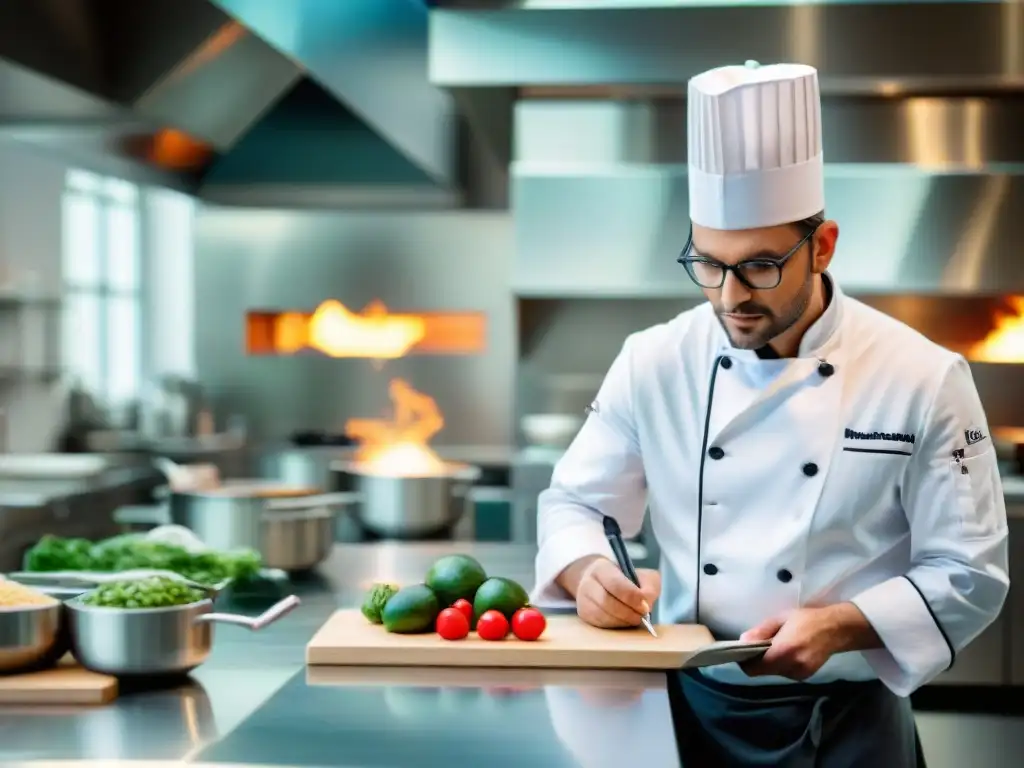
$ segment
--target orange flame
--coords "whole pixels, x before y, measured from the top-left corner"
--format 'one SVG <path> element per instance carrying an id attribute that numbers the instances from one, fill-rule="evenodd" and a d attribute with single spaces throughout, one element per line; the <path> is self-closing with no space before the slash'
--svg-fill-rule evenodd
<path id="1" fill-rule="evenodd" d="M 485 314 L 476 312 L 424 312 L 393 314 L 381 301 L 373 301 L 361 311 L 352 311 L 336 300 L 326 300 L 313 313 L 296 310 L 270 311 L 251 311 L 247 313 L 245 349 L 249 354 L 293 355 L 309 349 L 334 358 L 366 358 L 378 363 L 411 354 L 430 355 L 460 355 L 481 353 L 486 347 L 487 332 Z"/>
<path id="2" fill-rule="evenodd" d="M 162 128 L 153 134 L 149 148 L 149 159 L 156 164 L 169 169 L 184 170 L 198 169 L 205 164 L 212 158 L 213 152 L 209 145 L 192 137 L 180 130 L 172 128 Z"/>
<path id="3" fill-rule="evenodd" d="M 338 301 L 329 300 L 322 303 L 315 311 L 309 323 L 309 346 L 333 357 L 367 357 L 377 359 L 394 359 L 404 356 L 425 335 L 425 324 L 422 318 L 411 316 L 389 316 L 387 308 L 379 301 L 371 302 L 361 315 L 350 311 Z"/>
<path id="4" fill-rule="evenodd" d="M 984 339 L 973 346 L 967 355 L 969 359 L 980 362 L 999 363 L 1015 363 L 1024 362 L 1024 297 L 1013 296 L 1008 299 L 1011 309 L 1007 312 L 1000 312 L 995 319 L 995 327 Z"/>
<path id="5" fill-rule="evenodd" d="M 374 300 L 360 313 L 350 311 L 337 300 L 326 300 L 310 315 L 294 311 L 250 314 L 247 323 L 247 346 L 250 351 L 292 354 L 311 348 L 333 358 L 368 358 L 379 366 L 385 361 L 402 357 L 414 350 L 426 349 L 429 353 L 464 353 L 481 349 L 485 343 L 486 329 L 481 317 L 475 314 L 418 314 L 392 315 L 381 301 Z M 417 391 L 404 380 L 396 378 L 388 384 L 394 413 L 382 419 L 351 418 L 345 425 L 345 433 L 359 444 L 355 457 L 361 472 L 396 477 L 423 477 L 443 474 L 448 467 L 429 446 L 429 442 L 446 424 L 434 399 Z"/>
<path id="6" fill-rule="evenodd" d="M 358 442 L 356 459 L 362 466 L 363 470 L 373 474 L 408 477 L 420 477 L 441 474 L 445 464 L 428 446 L 429 440 L 444 427 L 444 419 L 434 399 L 415 390 L 404 380 L 396 378 L 389 383 L 389 394 L 394 407 L 394 416 L 390 419 L 350 419 L 345 426 L 346 435 Z"/>

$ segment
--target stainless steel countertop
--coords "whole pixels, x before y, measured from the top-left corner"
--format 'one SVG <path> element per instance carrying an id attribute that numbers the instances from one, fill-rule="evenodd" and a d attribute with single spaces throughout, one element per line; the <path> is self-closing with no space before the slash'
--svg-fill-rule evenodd
<path id="1" fill-rule="evenodd" d="M 452 446 L 431 444 L 431 448 L 446 460 L 481 464 L 508 465 L 520 449 L 510 445 L 472 445 Z M 260 445 L 255 451 L 260 454 L 283 454 L 287 453 L 320 455 L 330 458 L 344 458 L 353 454 L 355 449 L 351 447 L 341 446 L 298 446 L 288 442 L 272 441 Z"/>
<path id="2" fill-rule="evenodd" d="M 42 477 L 34 478 L 0 477 L 0 507 L 39 508 L 91 493 L 106 491 L 150 478 L 156 478 L 160 476 L 153 468 L 146 466 L 123 466 L 112 468 L 93 477 L 73 478 L 46 478 Z"/>
<path id="3" fill-rule="evenodd" d="M 218 625 L 212 658 L 193 673 L 190 685 L 161 691 L 125 692 L 112 705 L 92 708 L 0 707 L 0 765 L 16 765 L 48 760 L 96 761 L 131 760 L 310 766 L 381 766 L 458 764 L 500 766 L 621 766 L 629 758 L 653 768 L 679 766 L 664 675 L 647 673 L 381 669 L 318 670 L 306 676 L 304 645 L 335 608 L 357 605 L 366 584 L 382 578 L 408 582 L 422 577 L 431 560 L 456 548 L 478 557 L 489 571 L 532 585 L 534 545 L 447 543 L 338 545 L 316 575 L 292 585 L 304 604 L 282 621 L 255 634 L 234 626 Z M 257 613 L 272 597 L 246 610 Z"/>
<path id="4" fill-rule="evenodd" d="M 444 460 L 487 466 L 504 467 L 519 463 L 529 463 L 554 464 L 565 450 L 533 446 L 524 447 L 509 445 L 431 445 L 437 453 Z M 304 455 L 314 455 L 329 460 L 346 457 L 352 453 L 354 449 L 337 446 L 298 446 L 285 442 L 269 442 L 259 447 L 255 452 L 261 456 Z"/>

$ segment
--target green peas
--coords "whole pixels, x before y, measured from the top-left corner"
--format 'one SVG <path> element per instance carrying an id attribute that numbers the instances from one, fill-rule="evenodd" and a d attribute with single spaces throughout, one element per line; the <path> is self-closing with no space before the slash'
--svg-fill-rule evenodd
<path id="1" fill-rule="evenodd" d="M 115 582 L 102 585 L 86 595 L 82 600 L 84 604 L 92 606 L 130 609 L 171 607 L 191 604 L 206 599 L 207 595 L 202 591 L 165 577 L 158 576 L 140 580 Z"/>

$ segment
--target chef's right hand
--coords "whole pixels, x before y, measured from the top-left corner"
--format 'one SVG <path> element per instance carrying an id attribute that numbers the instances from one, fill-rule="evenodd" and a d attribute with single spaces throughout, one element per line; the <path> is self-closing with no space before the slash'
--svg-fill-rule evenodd
<path id="1" fill-rule="evenodd" d="M 651 612 L 654 604 L 660 595 L 661 579 L 658 571 L 650 569 L 636 569 L 641 588 L 634 585 L 624 574 L 616 563 L 602 556 L 586 564 L 579 578 L 576 594 L 577 612 L 581 619 L 594 626 L 605 628 L 617 628 L 640 625 L 642 617 Z"/>

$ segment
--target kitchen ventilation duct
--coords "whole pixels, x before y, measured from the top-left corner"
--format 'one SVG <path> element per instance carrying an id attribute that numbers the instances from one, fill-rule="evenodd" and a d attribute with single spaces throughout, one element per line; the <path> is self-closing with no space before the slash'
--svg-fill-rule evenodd
<path id="1" fill-rule="evenodd" d="M 676 86 L 700 71 L 727 63 L 756 59 L 763 62 L 797 61 L 818 67 L 825 92 L 887 92 L 934 89 L 1011 89 L 1024 87 L 1024 5 L 1018 2 L 923 2 L 759 4 L 729 3 L 713 6 L 697 5 L 687 0 L 525 0 L 514 2 L 436 0 L 430 19 L 430 73 L 433 82 L 446 86 L 483 87 L 538 85 L 578 85 Z"/>

